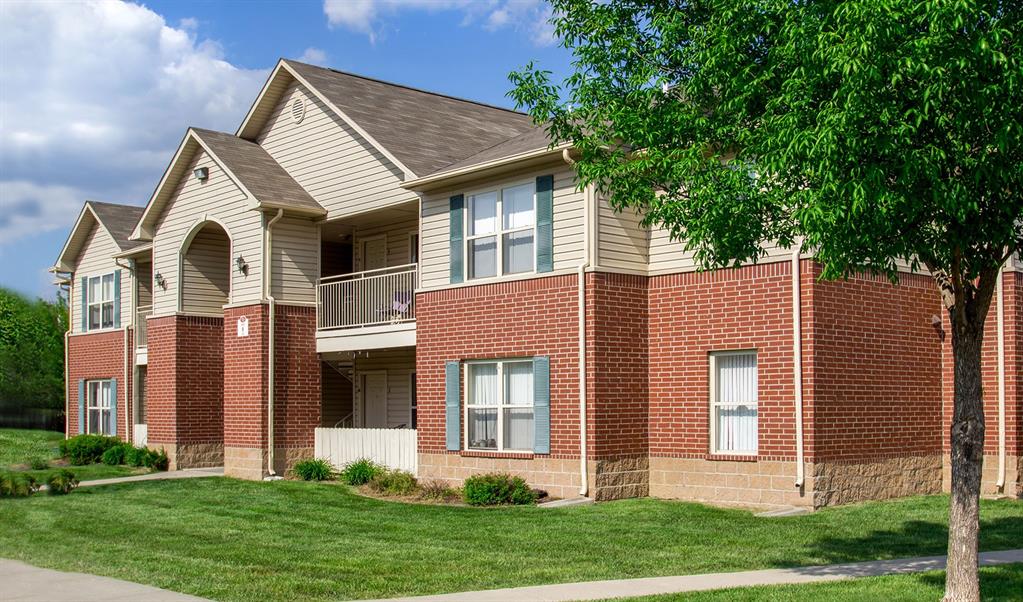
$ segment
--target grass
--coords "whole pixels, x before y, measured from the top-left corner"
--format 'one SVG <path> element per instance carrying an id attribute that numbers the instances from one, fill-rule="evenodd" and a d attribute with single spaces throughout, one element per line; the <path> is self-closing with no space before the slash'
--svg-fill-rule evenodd
<path id="1" fill-rule="evenodd" d="M 77 490 L 67 497 L 38 496 L 0 503 L 0 524 L 18 527 L 0 529 L 0 547 L 4 556 L 51 568 L 96 573 L 220 600 L 278 600 L 388 597 L 574 581 L 756 569 L 942 554 L 946 548 L 947 496 L 920 497 L 828 509 L 809 515 L 783 518 L 758 518 L 747 512 L 686 503 L 639 499 L 560 509 L 513 507 L 487 509 L 397 503 L 361 497 L 342 485 L 291 481 L 255 482 L 212 478 L 142 482 Z M 1009 500 L 982 501 L 981 548 L 987 550 L 1019 548 L 1023 524 L 1023 502 Z"/>
<path id="2" fill-rule="evenodd" d="M 627 602 L 791 602 L 811 600 L 826 600 L 830 602 L 859 602 L 865 600 L 897 600 L 901 602 L 931 602 L 941 599 L 944 594 L 944 570 L 908 575 L 894 575 L 824 583 L 736 588 L 703 592 L 631 598 Z M 987 602 L 1018 601 L 1023 599 L 1023 564 L 1006 565 L 980 568 L 981 598 Z"/>
<path id="3" fill-rule="evenodd" d="M 12 470 L 33 476 L 39 482 L 44 482 L 47 476 L 64 468 L 70 469 L 76 476 L 81 481 L 127 476 L 147 473 L 151 470 L 120 466 L 109 466 L 102 464 L 95 464 L 80 466 L 68 466 L 66 462 L 59 457 L 59 442 L 64 439 L 63 433 L 41 430 L 9 429 L 0 429 L 0 470 Z M 29 463 L 34 460 L 46 460 L 51 468 L 37 470 L 31 470 Z"/>

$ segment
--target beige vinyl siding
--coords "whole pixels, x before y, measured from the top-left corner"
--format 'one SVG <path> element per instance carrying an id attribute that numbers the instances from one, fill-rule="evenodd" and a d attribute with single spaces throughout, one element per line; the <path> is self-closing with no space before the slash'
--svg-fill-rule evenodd
<path id="1" fill-rule="evenodd" d="M 135 265 L 135 278 L 137 285 L 137 302 L 140 307 L 151 305 L 152 301 L 152 262 L 148 261 L 137 261 Z"/>
<path id="2" fill-rule="evenodd" d="M 181 270 L 182 286 L 181 310 L 186 313 L 205 314 L 219 314 L 228 302 L 230 290 L 230 274 L 231 270 L 230 243 L 225 232 L 215 224 L 209 224 L 200 230 L 191 241 L 184 256 Z"/>
<path id="3" fill-rule="evenodd" d="M 132 320 L 131 291 L 132 283 L 130 271 L 118 266 L 113 256 L 120 251 L 113 239 L 102 226 L 92 219 L 92 225 L 76 261 L 70 303 L 72 333 L 82 333 L 81 306 L 82 297 L 81 278 L 109 274 L 119 270 L 121 274 L 120 278 L 121 326 L 129 326 Z"/>
<path id="4" fill-rule="evenodd" d="M 286 216 L 276 222 L 273 227 L 273 244 L 271 266 L 271 284 L 272 294 L 278 302 L 304 304 L 316 303 L 316 286 L 319 274 L 318 265 L 319 228 L 316 222 L 306 219 Z"/>
<path id="5" fill-rule="evenodd" d="M 654 227 L 650 229 L 649 266 L 649 272 L 653 274 L 691 271 L 695 271 L 698 267 L 694 258 L 694 252 L 686 251 L 683 243 L 672 241 L 669 232 L 664 227 Z M 764 244 L 765 255 L 761 256 L 757 263 L 771 263 L 790 259 L 792 250 L 773 244 Z"/>
<path id="6" fill-rule="evenodd" d="M 387 376 L 387 428 L 395 428 L 403 425 L 410 427 L 410 415 L 411 373 L 415 371 L 415 348 L 394 349 L 376 350 L 369 352 L 368 356 L 357 358 L 355 364 L 356 374 L 362 371 L 371 371 L 386 370 Z M 361 391 L 356 394 L 356 399 L 361 401 Z"/>
<path id="7" fill-rule="evenodd" d="M 403 173 L 333 112 L 298 82 L 291 85 L 278 103 L 257 141 L 328 213 L 327 219 L 344 217 L 417 199 L 415 193 L 399 188 Z M 295 123 L 291 111 L 292 101 L 300 97 L 305 104 L 305 115 L 299 123 Z"/>
<path id="8" fill-rule="evenodd" d="M 650 258 L 650 231 L 642 225 L 642 217 L 638 212 L 629 209 L 619 212 L 613 210 L 606 198 L 600 196 L 597 200 L 597 264 L 601 267 L 646 272 Z"/>
<path id="9" fill-rule="evenodd" d="M 261 294 L 260 276 L 261 270 L 262 222 L 260 213 L 252 210 L 247 196 L 204 151 L 199 151 L 156 223 L 153 245 L 153 269 L 165 278 L 166 288 L 156 287 L 154 291 L 154 315 L 168 315 L 178 311 L 179 265 L 178 259 L 183 241 L 198 224 L 208 220 L 223 223 L 231 240 L 231 253 L 228 267 L 230 275 L 230 303 L 239 304 L 260 302 Z M 208 167 L 210 176 L 204 184 L 192 176 L 192 172 L 196 167 Z M 242 256 L 250 268 L 245 275 L 233 267 L 235 259 Z"/>
<path id="10" fill-rule="evenodd" d="M 418 225 L 416 219 L 410 219 L 401 222 L 382 224 L 378 226 L 356 228 L 354 235 L 354 244 L 355 270 L 360 271 L 364 270 L 363 256 L 363 242 L 367 239 L 383 235 L 386 240 L 386 267 L 405 265 L 410 263 L 410 235 L 416 231 Z"/>
<path id="11" fill-rule="evenodd" d="M 533 181 L 539 176 L 554 174 L 553 215 L 554 271 L 574 269 L 583 261 L 585 241 L 584 213 L 585 193 L 576 188 L 574 173 L 567 165 L 561 164 L 554 167 L 534 170 L 520 176 L 490 181 L 429 193 L 422 201 L 422 228 L 421 237 L 420 280 L 422 288 L 442 287 L 449 284 L 449 198 L 457 194 L 471 194 Z"/>

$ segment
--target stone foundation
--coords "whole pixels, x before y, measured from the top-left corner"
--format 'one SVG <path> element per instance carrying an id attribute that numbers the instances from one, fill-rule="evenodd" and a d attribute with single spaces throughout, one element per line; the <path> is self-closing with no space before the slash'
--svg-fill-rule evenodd
<path id="1" fill-rule="evenodd" d="M 225 449 L 223 444 L 218 442 L 206 443 L 194 443 L 170 444 L 155 442 L 149 442 L 148 447 L 155 450 L 163 449 L 167 454 L 169 461 L 169 470 L 176 470 L 192 468 L 218 467 L 224 465 Z"/>
<path id="2" fill-rule="evenodd" d="M 815 508 L 872 500 L 880 500 L 915 495 L 940 493 L 942 464 L 941 455 L 925 455 L 882 459 L 866 462 L 835 462 L 819 461 L 813 468 L 814 480 L 813 499 Z"/>
<path id="3" fill-rule="evenodd" d="M 260 480 L 269 474 L 266 469 L 267 461 L 266 450 L 261 448 L 226 447 L 224 451 L 224 460 L 225 476 L 249 480 Z M 274 467 L 278 476 L 286 476 L 297 461 L 314 457 L 314 449 L 310 447 L 289 447 L 285 448 L 275 448 Z"/>
<path id="4" fill-rule="evenodd" d="M 721 461 L 701 459 L 661 457 L 650 457 L 649 462 L 650 471 L 649 494 L 653 497 L 678 499 L 719 504 L 729 504 L 772 507 L 781 506 L 813 507 L 813 496 L 814 466 L 808 462 L 805 467 L 806 477 L 802 491 L 795 488 L 796 465 L 794 461 Z"/>
<path id="5" fill-rule="evenodd" d="M 998 478 L 998 454 L 985 454 L 983 461 L 981 489 L 981 495 L 991 496 L 1000 495 L 1019 498 L 1023 498 L 1023 458 L 1006 454 L 1005 481 L 1004 486 L 1000 492 L 996 486 Z M 941 491 L 949 493 L 951 484 L 951 467 L 949 455 L 944 455 L 942 459 L 941 474 Z"/>
<path id="6" fill-rule="evenodd" d="M 463 480 L 472 475 L 496 472 L 507 473 L 522 477 L 531 487 L 547 491 L 554 498 L 569 498 L 578 496 L 580 485 L 579 460 L 570 458 L 536 458 L 532 459 L 464 456 L 457 454 L 420 453 L 418 457 L 418 475 L 419 481 L 442 480 L 459 487 Z M 593 488 L 593 478 L 594 462 L 590 462 L 590 487 Z"/>
<path id="7" fill-rule="evenodd" d="M 590 462 L 590 470 L 592 471 L 594 484 L 590 495 L 597 501 L 605 501 L 628 498 L 645 497 L 649 494 L 650 469 L 648 457 L 643 456 L 612 459 L 606 459 Z"/>

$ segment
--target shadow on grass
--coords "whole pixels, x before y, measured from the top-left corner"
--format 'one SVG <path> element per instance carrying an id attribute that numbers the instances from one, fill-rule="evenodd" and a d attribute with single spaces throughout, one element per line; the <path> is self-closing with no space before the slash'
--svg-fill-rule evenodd
<path id="1" fill-rule="evenodd" d="M 980 587 L 981 599 L 987 602 L 1019 601 L 1023 596 L 1023 565 L 1017 564 L 991 568 L 981 569 Z M 917 576 L 920 581 L 932 587 L 943 590 L 945 581 L 945 572 L 932 572 Z"/>

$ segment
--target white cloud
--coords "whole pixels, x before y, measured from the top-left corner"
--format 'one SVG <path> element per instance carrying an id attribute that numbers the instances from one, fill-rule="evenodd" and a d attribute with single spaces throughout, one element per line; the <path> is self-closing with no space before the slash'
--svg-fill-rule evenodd
<path id="1" fill-rule="evenodd" d="M 301 62 L 322 66 L 326 66 L 327 62 L 327 55 L 324 50 L 312 47 L 308 47 L 298 59 Z"/>
<path id="2" fill-rule="evenodd" d="M 486 31 L 495 31 L 508 28 L 525 33 L 533 43 L 542 46 L 553 44 L 555 40 L 552 27 L 546 22 L 551 14 L 551 8 L 542 0 L 324 0 L 323 7 L 330 28 L 341 27 L 367 35 L 372 42 L 376 41 L 386 20 L 401 11 L 459 11 L 463 13 L 462 25 L 470 25 L 479 22 Z"/>
<path id="3" fill-rule="evenodd" d="M 4 1 L 0 1 L 0 56 L 4 56 L 0 84 L 0 214 L 12 213 L 0 222 L 0 246 L 35 233 L 70 227 L 85 198 L 141 204 L 146 201 L 188 125 L 234 131 L 269 72 L 238 68 L 225 59 L 219 43 L 197 38 L 198 21 L 183 18 L 175 28 L 160 15 L 137 4 L 107 1 L 79 3 Z"/>

